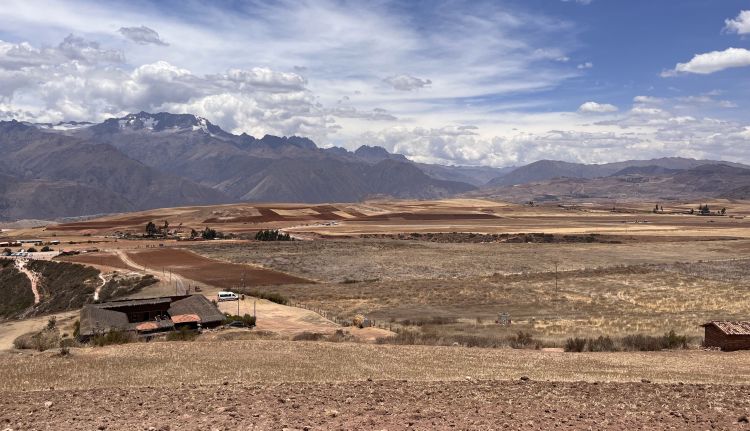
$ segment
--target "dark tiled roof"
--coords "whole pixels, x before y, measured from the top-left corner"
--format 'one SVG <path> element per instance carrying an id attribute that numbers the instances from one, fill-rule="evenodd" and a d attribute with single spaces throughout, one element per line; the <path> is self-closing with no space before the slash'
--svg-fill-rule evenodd
<path id="1" fill-rule="evenodd" d="M 189 297 L 172 302 L 168 312 L 170 316 L 174 316 L 192 314 L 199 316 L 201 323 L 213 323 L 223 321 L 225 317 L 214 304 L 209 301 L 204 295 L 191 295 Z"/>
<path id="2" fill-rule="evenodd" d="M 100 308 L 94 305 L 86 305 L 81 312 L 79 333 L 83 336 L 89 336 L 114 330 L 125 330 L 129 329 L 129 322 L 126 314 L 121 312 Z"/>
<path id="3" fill-rule="evenodd" d="M 164 304 L 170 303 L 173 299 L 170 297 L 160 297 L 156 298 L 137 299 L 114 301 L 97 304 L 94 304 L 94 306 L 104 309 L 109 309 L 127 307 L 137 306 L 141 305 Z"/>
<path id="4" fill-rule="evenodd" d="M 725 334 L 728 335 L 750 335 L 750 321 L 711 321 L 701 326 L 708 326 L 713 325 Z"/>

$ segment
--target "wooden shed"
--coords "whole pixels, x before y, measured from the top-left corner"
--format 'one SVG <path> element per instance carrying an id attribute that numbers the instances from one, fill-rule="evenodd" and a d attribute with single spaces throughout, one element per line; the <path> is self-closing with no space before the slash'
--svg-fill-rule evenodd
<path id="1" fill-rule="evenodd" d="M 746 350 L 750 350 L 750 321 L 712 321 L 702 325 L 705 330 L 704 347 L 717 347 L 724 351 Z"/>

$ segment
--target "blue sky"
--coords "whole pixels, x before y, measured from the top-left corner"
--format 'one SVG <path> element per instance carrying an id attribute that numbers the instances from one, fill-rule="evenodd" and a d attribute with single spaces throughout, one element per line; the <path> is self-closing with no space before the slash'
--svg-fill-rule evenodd
<path id="1" fill-rule="evenodd" d="M 139 110 L 195 113 L 235 133 L 307 135 L 323 146 L 380 145 L 419 161 L 451 164 L 509 166 L 546 158 L 596 163 L 627 159 L 678 156 L 750 162 L 748 109 L 750 58 L 750 2 L 729 0 L 624 0 L 388 1 L 350 2 L 329 0 L 277 2 L 128 1 L 52 0 L 46 1 L 6 0 L 0 10 L 0 117 L 42 122 L 69 120 L 97 121 Z"/>

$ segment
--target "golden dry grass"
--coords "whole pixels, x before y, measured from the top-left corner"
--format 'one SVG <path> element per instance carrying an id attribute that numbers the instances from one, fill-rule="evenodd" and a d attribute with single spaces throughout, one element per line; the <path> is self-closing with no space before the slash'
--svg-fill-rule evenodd
<path id="1" fill-rule="evenodd" d="M 259 340 L 255 341 L 161 342 L 134 344 L 101 348 L 75 349 L 70 357 L 55 357 L 51 352 L 39 354 L 0 354 L 0 391 L 40 390 L 52 387 L 56 389 L 82 389 L 116 387 L 174 387 L 183 384 L 219 384 L 223 382 L 333 382 L 363 380 L 369 377 L 376 379 L 404 379 L 425 381 L 474 379 L 516 379 L 523 375 L 535 380 L 564 381 L 639 381 L 644 378 L 657 382 L 746 384 L 750 382 L 750 352 L 727 353 L 695 351 L 634 353 L 564 353 L 523 350 L 420 346 L 386 346 L 365 344 Z"/>

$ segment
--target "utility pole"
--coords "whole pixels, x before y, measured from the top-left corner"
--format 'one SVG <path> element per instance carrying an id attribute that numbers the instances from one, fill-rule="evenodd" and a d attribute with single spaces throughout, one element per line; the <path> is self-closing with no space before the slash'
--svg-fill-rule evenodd
<path id="1" fill-rule="evenodd" d="M 558 287 L 558 269 L 559 261 L 557 260 L 554 261 L 555 269 L 555 290 L 557 293 Z"/>

